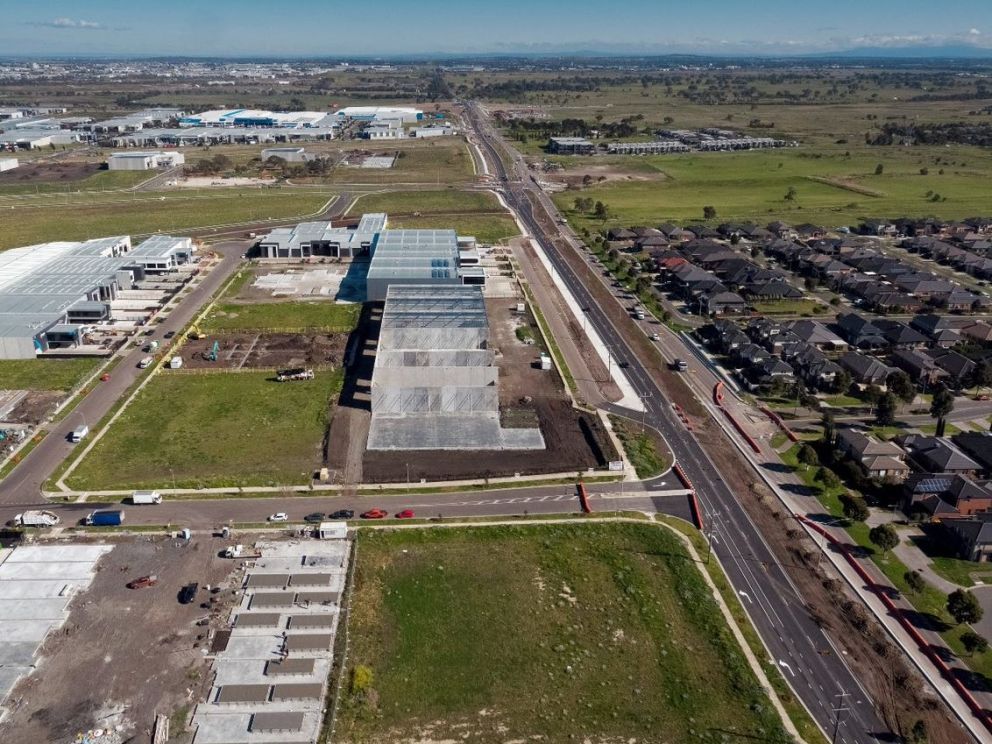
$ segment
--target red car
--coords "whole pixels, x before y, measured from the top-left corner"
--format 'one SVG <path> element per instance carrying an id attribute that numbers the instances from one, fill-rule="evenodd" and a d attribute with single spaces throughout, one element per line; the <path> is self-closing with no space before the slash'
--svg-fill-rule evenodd
<path id="1" fill-rule="evenodd" d="M 374 508 L 365 512 L 361 514 L 361 518 L 366 519 L 382 519 L 388 517 L 388 512 L 382 509 L 378 508 Z"/>
<path id="2" fill-rule="evenodd" d="M 109 374 L 108 373 L 104 373 L 100 378 L 101 381 L 106 382 L 110 380 L 111 378 Z"/>
<path id="3" fill-rule="evenodd" d="M 153 575 L 143 576 L 133 580 L 127 584 L 127 588 L 136 590 L 147 587 L 155 586 L 158 582 L 157 576 Z"/>
<path id="4" fill-rule="evenodd" d="M 414 511 L 410 509 L 405 509 L 395 514 L 396 519 L 411 519 L 415 517 Z"/>

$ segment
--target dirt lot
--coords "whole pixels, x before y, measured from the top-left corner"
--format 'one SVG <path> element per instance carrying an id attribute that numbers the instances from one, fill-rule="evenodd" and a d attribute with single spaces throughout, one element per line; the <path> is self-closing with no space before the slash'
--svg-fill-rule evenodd
<path id="1" fill-rule="evenodd" d="M 48 417 L 61 400 L 66 397 L 66 393 L 59 391 L 28 391 L 27 395 L 3 418 L 4 422 L 36 425 Z"/>
<path id="2" fill-rule="evenodd" d="M 621 164 L 602 164 L 594 165 L 590 164 L 566 170 L 555 170 L 545 174 L 544 179 L 549 181 L 562 183 L 573 188 L 579 188 L 585 185 L 599 185 L 610 182 L 645 181 L 656 181 L 667 180 L 667 176 L 659 172 L 648 172 L 637 170 L 632 170 Z M 591 182 L 585 180 L 588 175 Z"/>
<path id="3" fill-rule="evenodd" d="M 315 365 L 341 365 L 347 341 L 347 334 L 229 334 L 225 333 L 194 341 L 190 340 L 183 346 L 182 355 L 185 368 L 205 368 L 260 369 Z M 216 340 L 220 345 L 217 362 L 209 362 L 207 358 Z"/>
<path id="4" fill-rule="evenodd" d="M 0 173 L 0 185 L 29 183 L 73 182 L 82 180 L 93 175 L 101 169 L 101 163 L 59 162 L 52 162 L 40 163 L 24 162 L 18 168 Z"/>
<path id="5" fill-rule="evenodd" d="M 209 685 L 208 666 L 203 654 L 211 631 L 226 623 L 234 596 L 231 582 L 239 582 L 238 563 L 216 557 L 226 543 L 220 539 L 197 537 L 189 547 L 165 537 L 124 538 L 98 565 L 97 574 L 89 590 L 72 601 L 70 617 L 61 631 L 49 637 L 41 649 L 39 669 L 19 684 L 10 695 L 10 715 L 0 727 L 0 740 L 14 742 L 73 742 L 77 733 L 96 727 L 120 730 L 122 741 L 148 742 L 156 713 L 171 716 L 173 742 L 188 742 L 188 737 L 174 735 L 182 731 L 192 702 L 203 698 Z M 179 589 L 187 582 L 198 581 L 202 589 L 197 602 L 183 606 L 176 601 Z M 158 586 L 129 591 L 124 584 L 138 576 L 157 574 Z M 199 606 L 211 596 L 202 590 L 207 585 L 224 587 L 211 610 Z M 211 625 L 198 628 L 196 621 L 209 616 Z"/>

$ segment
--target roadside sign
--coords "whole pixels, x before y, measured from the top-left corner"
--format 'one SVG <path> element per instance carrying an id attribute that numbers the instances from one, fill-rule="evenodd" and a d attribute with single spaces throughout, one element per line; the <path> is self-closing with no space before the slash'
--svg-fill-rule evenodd
<path id="1" fill-rule="evenodd" d="M 622 459 L 617 461 L 610 461 L 608 467 L 609 471 L 624 471 L 624 463 Z"/>

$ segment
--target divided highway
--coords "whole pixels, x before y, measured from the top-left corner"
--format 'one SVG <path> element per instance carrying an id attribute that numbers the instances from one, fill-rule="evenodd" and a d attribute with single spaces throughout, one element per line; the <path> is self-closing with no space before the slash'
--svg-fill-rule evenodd
<path id="1" fill-rule="evenodd" d="M 836 742 L 867 742 L 890 741 L 890 732 L 876 712 L 872 702 L 840 654 L 806 610 L 802 598 L 757 528 L 700 445 L 676 418 L 663 393 L 630 346 L 551 241 L 547 240 L 536 218 L 527 192 L 534 189 L 526 176 L 509 178 L 497 148 L 497 137 L 488 126 L 476 103 L 467 105 L 466 114 L 493 173 L 501 183 L 506 201 L 550 260 L 565 284 L 583 308 L 588 308 L 588 321 L 628 365 L 624 371 L 631 383 L 645 399 L 647 422 L 663 433 L 699 496 L 716 553 L 777 666 L 824 730 L 832 732 L 836 721 L 835 706 L 844 701 Z M 605 409 L 638 419 L 642 414 L 608 404 Z"/>

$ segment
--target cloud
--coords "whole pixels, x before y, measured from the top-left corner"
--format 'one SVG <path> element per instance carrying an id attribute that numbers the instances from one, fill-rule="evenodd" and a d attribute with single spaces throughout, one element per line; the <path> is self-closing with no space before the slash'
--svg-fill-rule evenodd
<path id="1" fill-rule="evenodd" d="M 35 22 L 33 25 L 59 29 L 105 30 L 105 26 L 97 22 L 79 19 L 75 19 L 66 17 L 58 17 L 50 21 Z"/>
<path id="2" fill-rule="evenodd" d="M 981 31 L 979 29 L 975 28 L 971 28 L 968 32 L 968 34 L 973 36 L 977 36 L 981 35 Z"/>

